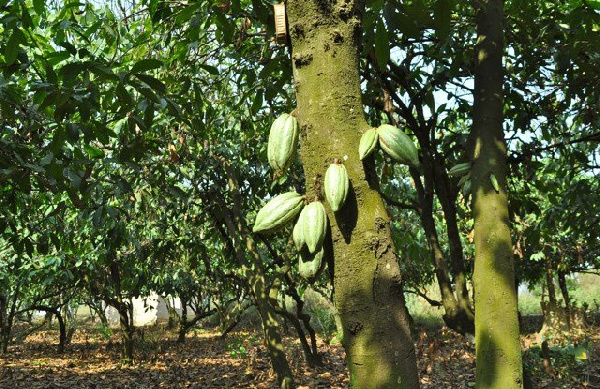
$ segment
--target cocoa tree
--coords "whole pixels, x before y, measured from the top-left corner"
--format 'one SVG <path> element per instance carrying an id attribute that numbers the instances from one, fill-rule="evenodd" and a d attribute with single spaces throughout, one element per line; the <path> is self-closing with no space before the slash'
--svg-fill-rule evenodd
<path id="1" fill-rule="evenodd" d="M 507 151 L 503 129 L 503 68 L 502 64 L 503 48 L 503 0 L 485 0 L 474 3 L 477 13 L 477 60 L 475 68 L 475 81 L 473 115 L 473 123 L 468 146 L 469 155 L 472 162 L 471 177 L 473 188 L 472 210 L 474 220 L 475 266 L 473 275 L 475 307 L 476 369 L 476 382 L 478 387 L 495 388 L 523 388 L 523 371 L 517 313 L 517 303 L 506 184 L 508 174 Z"/>
<path id="2" fill-rule="evenodd" d="M 380 195 L 372 157 L 362 162 L 358 155 L 360 136 L 370 128 L 364 117 L 359 78 L 359 51 L 364 3 L 360 1 L 326 1 L 287 1 L 292 49 L 292 57 L 301 145 L 300 152 L 308 197 L 320 198 L 325 171 L 336 158 L 343 161 L 352 184 L 345 205 L 339 212 L 327 211 L 331 230 L 335 296 L 343 327 L 343 343 L 346 350 L 352 385 L 359 387 L 395 387 L 414 388 L 419 386 L 415 357 L 402 290 L 402 279 L 389 226 L 389 218 Z"/>

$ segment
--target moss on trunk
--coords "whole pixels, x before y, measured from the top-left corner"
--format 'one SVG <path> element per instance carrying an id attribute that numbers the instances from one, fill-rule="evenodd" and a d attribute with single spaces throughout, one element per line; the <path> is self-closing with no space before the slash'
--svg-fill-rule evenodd
<path id="1" fill-rule="evenodd" d="M 328 165 L 338 158 L 344 163 L 352 185 L 345 206 L 334 215 L 328 207 L 335 271 L 334 277 L 335 299 L 344 330 L 343 344 L 346 350 L 352 385 L 361 388 L 415 388 L 419 386 L 415 355 L 402 293 L 402 281 L 389 225 L 389 218 L 378 191 L 372 156 L 363 164 L 358 157 L 358 147 L 361 134 L 369 128 L 364 118 L 359 79 L 359 44 L 361 36 L 361 20 L 364 4 L 360 1 L 347 1 L 289 0 L 287 4 L 290 32 L 293 46 L 292 57 L 297 98 L 297 114 L 301 130 L 301 155 L 309 198 L 321 197 L 322 180 Z"/>
<path id="2" fill-rule="evenodd" d="M 476 382 L 477 388 L 523 388 L 523 377 L 514 271 L 506 189 L 507 165 L 506 159 L 507 151 L 503 131 L 503 71 L 502 64 L 503 42 L 503 0 L 476 0 L 478 41 L 476 66 L 473 126 L 468 148 L 473 162 L 472 174 L 475 247 L 474 290 L 475 294 Z"/>

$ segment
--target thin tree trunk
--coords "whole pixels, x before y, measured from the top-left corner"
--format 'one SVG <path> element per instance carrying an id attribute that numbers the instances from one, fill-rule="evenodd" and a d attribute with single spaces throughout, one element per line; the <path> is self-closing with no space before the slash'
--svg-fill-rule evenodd
<path id="1" fill-rule="evenodd" d="M 129 309 L 123 301 L 118 307 L 116 307 L 119 314 L 120 320 L 120 327 L 122 338 L 122 355 L 124 362 L 128 364 L 132 364 L 134 359 L 133 357 L 134 343 L 134 339 L 133 335 L 134 333 L 129 316 Z"/>
<path id="2" fill-rule="evenodd" d="M 0 295 L 0 342 L 1 344 L 0 351 L 2 354 L 6 354 L 8 350 L 8 342 L 5 343 L 6 335 L 9 331 L 7 327 L 8 311 L 8 300 L 7 296 L 2 292 Z M 10 335 L 7 337 L 10 338 Z"/>
<path id="3" fill-rule="evenodd" d="M 251 255 L 254 269 L 246 269 L 248 281 L 261 321 L 265 343 L 272 366 L 277 376 L 277 380 L 280 388 L 285 389 L 294 387 L 293 375 L 287 361 L 277 320 L 273 305 L 269 301 L 269 290 L 266 280 L 266 274 L 263 259 L 257 250 L 249 228 L 241 215 L 242 205 L 239 183 L 236 173 L 227 162 L 221 159 L 223 167 L 228 177 L 228 186 L 234 202 L 233 210 L 229 209 L 220 199 L 215 199 L 221 208 L 221 219 L 214 222 L 218 223 L 222 222 L 226 225 L 228 236 L 223 236 L 232 240 L 233 250 L 241 265 L 246 262 L 245 253 L 239 247 L 245 247 L 247 252 Z M 220 232 L 224 234 L 225 230 Z"/>
<path id="4" fill-rule="evenodd" d="M 557 273 L 558 282 L 565 304 L 565 308 L 567 323 L 568 327 L 571 328 L 571 303 L 569 294 L 566 282 L 566 272 L 559 270 Z"/>
<path id="5" fill-rule="evenodd" d="M 551 256 L 546 256 L 545 261 L 545 272 L 549 303 L 553 306 L 557 306 L 556 291 L 554 280 L 554 272 L 552 264 Z"/>
<path id="6" fill-rule="evenodd" d="M 2 304 L 5 306 L 2 309 L 4 317 L 2 321 L 2 325 L 1 354 L 8 354 L 8 347 L 11 341 L 12 331 L 15 316 L 17 311 L 18 301 L 20 290 L 20 282 L 18 282 L 15 287 L 15 291 L 12 297 L 12 303 L 6 295 Z M 10 303 L 10 311 L 8 308 L 9 301 Z"/>
<path id="7" fill-rule="evenodd" d="M 121 294 L 121 285 L 120 270 L 118 264 L 114 258 L 113 258 L 110 264 L 110 274 L 115 293 L 115 296 L 109 298 L 119 314 L 120 320 L 120 327 L 122 338 L 122 357 L 125 363 L 129 364 L 133 364 L 133 360 L 134 340 L 133 336 L 134 332 L 133 323 L 133 315 L 130 315 L 130 307 L 125 302 Z"/>
<path id="8" fill-rule="evenodd" d="M 475 236 L 475 265 L 474 272 L 476 360 L 476 388 L 523 388 L 523 370 L 520 344 L 511 238 L 509 223 L 506 179 L 508 174 L 507 153 L 503 130 L 503 69 L 502 65 L 503 45 L 503 0 L 475 0 L 474 4 L 477 12 L 477 61 L 475 69 L 475 83 L 473 125 L 468 150 L 473 163 L 472 172 L 474 232 Z"/>
<path id="9" fill-rule="evenodd" d="M 364 118 L 358 68 L 362 16 L 365 2 L 352 0 L 288 0 L 287 5 L 290 32 L 293 46 L 292 55 L 297 102 L 297 111 L 301 132 L 301 155 L 309 198 L 320 197 L 323 177 L 328 166 L 337 158 L 344 162 L 352 185 L 345 205 L 336 215 L 328 211 L 333 249 L 335 299 L 344 329 L 343 345 L 346 351 L 352 386 L 363 388 L 419 388 L 419 383 L 415 353 L 403 299 L 402 280 L 389 225 L 390 220 L 377 189 L 378 184 L 372 156 L 363 164 L 358 157 L 358 148 L 361 134 L 369 128 Z"/>
<path id="10" fill-rule="evenodd" d="M 467 287 L 467 279 L 465 266 L 464 255 L 458 224 L 456 201 L 456 194 L 451 193 L 449 186 L 449 179 L 444 169 L 437 163 L 435 167 L 436 174 L 435 185 L 438 196 L 444 215 L 448 237 L 450 253 L 451 272 L 453 278 L 457 300 L 459 305 L 460 315 L 463 316 L 463 325 L 467 333 L 474 334 L 474 313 Z"/>
<path id="11" fill-rule="evenodd" d="M 188 330 L 187 309 L 187 300 L 184 298 L 180 296 L 181 308 L 182 310 L 180 319 L 179 328 L 178 342 L 180 343 L 184 343 L 185 341 L 186 334 Z"/>
<path id="12" fill-rule="evenodd" d="M 58 349 L 59 353 L 60 353 L 64 352 L 64 348 L 66 343 L 67 335 L 64 318 L 59 309 L 55 310 L 55 315 L 58 321 L 59 325 L 59 344 Z"/>

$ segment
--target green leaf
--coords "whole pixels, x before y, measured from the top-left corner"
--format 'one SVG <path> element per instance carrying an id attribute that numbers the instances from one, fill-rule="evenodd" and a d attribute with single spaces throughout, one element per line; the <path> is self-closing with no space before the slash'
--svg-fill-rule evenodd
<path id="1" fill-rule="evenodd" d="M 130 72 L 131 73 L 139 73 L 144 72 L 162 67 L 163 66 L 163 62 L 159 60 L 155 59 L 145 59 L 136 63 L 132 68 Z"/>
<path id="2" fill-rule="evenodd" d="M 105 156 L 104 151 L 100 149 L 90 145 L 86 145 L 85 147 L 84 145 L 84 149 L 91 159 L 92 158 L 101 158 Z"/>
<path id="3" fill-rule="evenodd" d="M 219 75 L 219 71 L 218 68 L 210 65 L 204 64 L 200 64 L 197 66 L 205 70 L 210 74 L 215 75 Z"/>
<path id="4" fill-rule="evenodd" d="M 7 65 L 11 65 L 16 61 L 17 57 L 20 47 L 20 38 L 17 32 L 18 30 L 14 30 L 7 43 L 5 50 L 5 61 Z"/>
<path id="5" fill-rule="evenodd" d="M 166 89 L 166 88 L 165 84 L 161 82 L 161 81 L 151 76 L 143 74 L 135 74 L 135 78 L 136 77 L 145 83 L 154 90 L 160 93 L 165 93 Z"/>
<path id="6" fill-rule="evenodd" d="M 35 11 L 38 15 L 42 15 L 45 10 L 45 0 L 33 0 L 33 6 Z"/>
<path id="7" fill-rule="evenodd" d="M 379 68 L 384 69 L 387 65 L 390 58 L 389 41 L 389 37 L 388 32 L 382 20 L 380 19 L 377 24 L 376 32 L 375 37 L 375 55 Z"/>
<path id="8" fill-rule="evenodd" d="M 435 5 L 434 10 L 434 21 L 436 32 L 437 37 L 440 39 L 447 37 L 450 31 L 451 23 L 451 18 L 452 4 L 451 0 L 438 0 Z"/>

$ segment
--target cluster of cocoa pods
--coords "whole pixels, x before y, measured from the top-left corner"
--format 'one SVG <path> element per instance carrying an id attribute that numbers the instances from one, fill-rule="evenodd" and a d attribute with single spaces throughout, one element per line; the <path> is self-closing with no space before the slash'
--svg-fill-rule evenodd
<path id="1" fill-rule="evenodd" d="M 328 218 L 324 205 L 319 199 L 309 202 L 306 197 L 292 191 L 274 197 L 258 212 L 252 232 L 272 233 L 283 228 L 287 223 L 296 220 L 292 236 L 295 245 L 300 255 L 299 268 L 299 275 L 310 282 L 314 282 L 324 264 L 325 250 L 323 246 L 328 226 Z M 385 124 L 377 128 L 370 129 L 362 135 L 359 146 L 359 158 L 362 160 L 374 152 L 378 145 L 395 161 L 419 168 L 418 152 L 415 145 L 405 133 L 393 126 Z M 284 173 L 293 161 L 298 147 L 299 131 L 297 120 L 293 115 L 283 114 L 273 122 L 270 130 L 267 151 L 269 164 L 278 176 Z M 345 204 L 350 184 L 346 167 L 336 158 L 326 171 L 323 184 L 324 195 L 333 212 L 339 212 Z"/>

